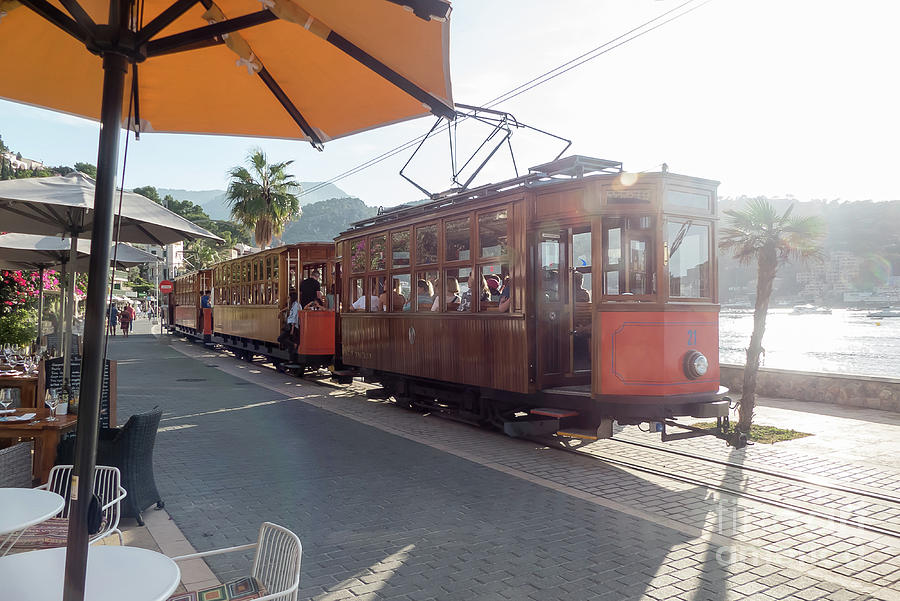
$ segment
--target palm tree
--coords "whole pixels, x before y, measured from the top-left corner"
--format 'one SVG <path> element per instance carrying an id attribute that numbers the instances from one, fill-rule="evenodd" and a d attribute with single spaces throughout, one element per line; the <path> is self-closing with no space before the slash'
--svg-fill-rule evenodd
<path id="1" fill-rule="evenodd" d="M 249 155 L 247 160 L 250 170 L 240 165 L 229 170 L 230 180 L 225 201 L 231 206 L 231 218 L 248 228 L 253 229 L 256 245 L 263 249 L 271 243 L 274 236 L 280 235 L 285 225 L 300 214 L 299 202 L 296 194 L 300 192 L 300 185 L 286 169 L 293 161 L 268 164 L 265 154 L 260 149 L 256 149 Z"/>
<path id="2" fill-rule="evenodd" d="M 780 216 L 774 207 L 765 197 L 748 200 L 745 210 L 728 210 L 724 212 L 730 217 L 729 227 L 723 231 L 719 245 L 720 249 L 730 252 L 741 263 L 747 265 L 755 261 L 758 267 L 753 332 L 751 336 L 743 377 L 742 397 L 739 403 L 738 432 L 749 435 L 755 404 L 755 390 L 768 308 L 774 280 L 779 266 L 792 260 L 821 260 L 822 255 L 820 243 L 824 233 L 824 222 L 818 217 L 792 217 L 793 204 Z"/>

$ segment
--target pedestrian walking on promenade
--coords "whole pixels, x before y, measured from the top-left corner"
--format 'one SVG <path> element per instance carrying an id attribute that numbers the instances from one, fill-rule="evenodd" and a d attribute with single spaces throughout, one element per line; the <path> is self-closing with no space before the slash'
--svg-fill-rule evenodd
<path id="1" fill-rule="evenodd" d="M 124 309 L 121 314 L 120 318 L 123 335 L 127 338 L 133 322 L 135 317 L 135 312 L 132 306 L 129 303 Z"/>
<path id="2" fill-rule="evenodd" d="M 115 336 L 116 334 L 116 330 L 119 319 L 119 314 L 118 309 L 115 303 L 111 303 L 109 307 L 108 314 L 108 322 L 107 326 L 108 332 Z"/>

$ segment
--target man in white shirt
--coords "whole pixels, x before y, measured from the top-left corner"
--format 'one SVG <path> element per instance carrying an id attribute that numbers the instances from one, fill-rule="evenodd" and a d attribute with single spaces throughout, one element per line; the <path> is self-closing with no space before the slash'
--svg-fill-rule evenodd
<path id="1" fill-rule="evenodd" d="M 366 296 L 360 296 L 351 306 L 353 311 L 366 311 L 365 303 Z M 378 297 L 374 296 L 370 296 L 370 305 L 372 311 L 379 311 L 381 307 Z"/>

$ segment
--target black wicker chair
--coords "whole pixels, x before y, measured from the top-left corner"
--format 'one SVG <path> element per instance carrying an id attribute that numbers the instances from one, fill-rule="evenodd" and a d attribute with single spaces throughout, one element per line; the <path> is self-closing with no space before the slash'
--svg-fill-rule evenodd
<path id="1" fill-rule="evenodd" d="M 140 514 L 154 502 L 159 510 L 165 506 L 156 486 L 153 467 L 153 452 L 157 430 L 163 410 L 155 409 L 147 413 L 132 415 L 122 428 L 101 429 L 97 460 L 98 464 L 118 467 L 121 473 L 121 483 L 128 493 L 124 500 L 123 517 L 134 517 L 140 526 L 145 525 Z"/>
<path id="2" fill-rule="evenodd" d="M 4 449 L 0 449 L 0 487 L 32 488 L 32 453 L 33 443 L 29 441 L 16 444 Z"/>

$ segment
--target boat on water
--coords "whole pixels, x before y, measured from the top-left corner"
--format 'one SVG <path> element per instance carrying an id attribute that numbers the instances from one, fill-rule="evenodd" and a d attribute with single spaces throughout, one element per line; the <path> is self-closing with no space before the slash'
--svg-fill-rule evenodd
<path id="1" fill-rule="evenodd" d="M 802 305 L 797 305 L 793 307 L 791 314 L 796 315 L 808 315 L 812 314 L 819 315 L 829 315 L 832 313 L 832 309 L 828 307 L 821 307 L 810 304 L 806 304 Z"/>
<path id="2" fill-rule="evenodd" d="M 872 318 L 888 318 L 895 317 L 900 318 L 900 309 L 895 309 L 891 308 L 872 312 L 867 314 L 867 317 Z"/>

